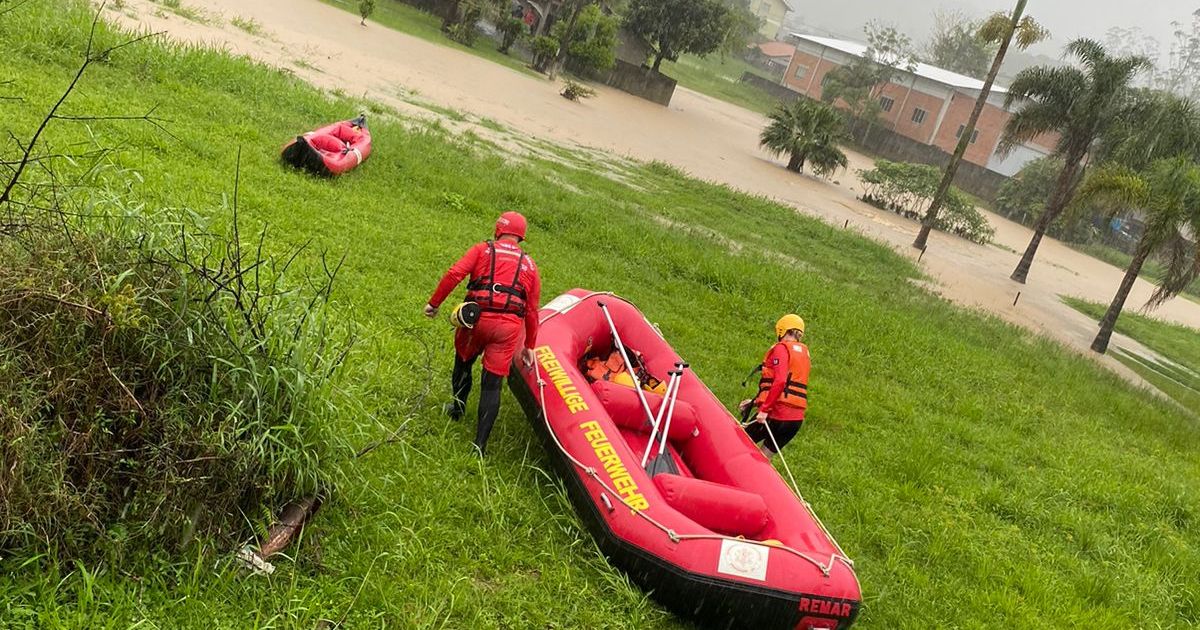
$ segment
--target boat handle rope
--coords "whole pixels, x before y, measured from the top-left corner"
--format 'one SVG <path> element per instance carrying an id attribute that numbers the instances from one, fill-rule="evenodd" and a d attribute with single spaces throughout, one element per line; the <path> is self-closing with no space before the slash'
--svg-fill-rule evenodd
<path id="1" fill-rule="evenodd" d="M 799 490 L 794 478 L 785 460 L 783 459 L 785 470 L 790 478 L 792 489 L 809 514 L 838 552 L 831 557 L 830 565 L 837 559 L 844 561 L 848 566 L 853 567 L 854 562 L 844 551 L 812 507 L 811 503 L 807 501 Z M 541 318 L 538 323 L 542 324 L 558 315 L 565 314 L 589 299 L 599 296 L 607 296 L 623 301 L 642 313 L 634 304 L 610 291 L 607 292 L 591 292 L 579 298 L 579 301 L 564 308 L 553 312 Z M 558 448 L 580 468 L 586 471 L 590 468 L 576 460 L 563 446 L 558 440 L 550 426 L 546 411 L 543 392 L 542 402 L 542 411 L 549 433 L 553 436 Z M 823 573 L 828 576 L 825 566 L 798 551 L 785 546 L 775 547 L 785 549 L 819 566 Z M 636 513 L 642 513 L 631 506 L 596 476 L 593 471 L 592 475 L 599 483 L 616 496 Z M 544 387 L 544 382 L 537 371 L 538 367 L 535 362 L 535 373 L 538 377 L 539 388 Z M 654 521 L 647 515 L 642 515 L 661 529 L 669 532 L 670 530 Z M 729 537 L 719 536 L 697 535 L 701 538 L 708 537 L 724 539 L 729 539 Z M 752 375 L 761 369 L 761 364 L 749 374 Z M 768 431 L 773 443 L 776 440 L 768 427 Z M 673 535 L 671 540 L 675 541 L 677 537 Z M 776 443 L 777 452 L 779 447 Z M 744 381 L 743 386 L 747 385 Z"/>
<path id="2" fill-rule="evenodd" d="M 838 559 L 853 569 L 854 561 L 846 556 L 838 544 L 813 512 L 810 504 L 801 497 L 801 501 L 839 553 L 831 554 L 828 565 L 804 553 L 784 544 L 773 545 L 749 539 L 736 538 L 715 534 L 679 534 L 652 517 L 643 510 L 635 507 L 623 496 L 601 478 L 595 468 L 585 464 L 568 451 L 558 438 L 549 420 L 545 399 L 545 391 L 546 381 L 542 378 L 539 365 L 535 362 L 533 367 L 539 390 L 539 401 L 542 417 L 548 433 L 561 453 L 575 466 L 579 468 L 610 494 L 615 497 L 635 515 L 640 517 L 661 531 L 674 543 L 690 540 L 730 540 L 763 547 L 784 550 L 816 566 L 825 577 L 829 577 L 832 569 Z"/>

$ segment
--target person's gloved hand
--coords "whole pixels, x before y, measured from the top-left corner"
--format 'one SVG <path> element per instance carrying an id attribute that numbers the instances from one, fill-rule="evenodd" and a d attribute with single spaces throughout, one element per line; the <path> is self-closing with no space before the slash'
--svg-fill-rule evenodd
<path id="1" fill-rule="evenodd" d="M 427 303 L 424 308 L 424 315 L 429 318 L 433 318 L 437 316 L 439 308 L 431 305 Z"/>
<path id="2" fill-rule="evenodd" d="M 766 424 L 768 417 L 768 412 L 759 411 L 755 417 L 755 421 L 761 423 Z"/>
<path id="3" fill-rule="evenodd" d="M 528 370 L 533 366 L 535 359 L 535 354 L 534 350 L 528 348 L 524 348 L 522 352 L 522 360 L 524 367 Z"/>
<path id="4" fill-rule="evenodd" d="M 752 398 L 741 401 L 738 405 L 738 410 L 743 413 L 750 407 L 753 402 Z"/>

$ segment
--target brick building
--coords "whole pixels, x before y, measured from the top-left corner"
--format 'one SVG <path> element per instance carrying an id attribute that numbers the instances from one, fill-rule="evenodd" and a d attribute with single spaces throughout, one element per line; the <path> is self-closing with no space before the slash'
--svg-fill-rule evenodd
<path id="1" fill-rule="evenodd" d="M 897 70 L 891 82 L 883 87 L 879 95 L 882 111 L 879 117 L 880 126 L 919 143 L 936 147 L 947 153 L 953 152 L 983 86 L 982 81 L 927 64 L 917 64 L 910 73 L 905 69 Z M 991 92 L 964 158 L 968 162 L 1007 176 L 1015 175 L 1025 163 L 1052 153 L 1057 138 L 1046 136 L 1016 148 L 1007 155 L 998 155 L 997 150 L 1003 130 L 1011 114 L 1003 106 L 1008 91 L 997 84 Z M 787 39 L 797 47 L 782 82 L 788 88 L 814 99 L 820 100 L 826 75 L 834 68 L 848 64 L 865 54 L 867 46 L 860 43 L 802 34 L 793 34 Z"/>

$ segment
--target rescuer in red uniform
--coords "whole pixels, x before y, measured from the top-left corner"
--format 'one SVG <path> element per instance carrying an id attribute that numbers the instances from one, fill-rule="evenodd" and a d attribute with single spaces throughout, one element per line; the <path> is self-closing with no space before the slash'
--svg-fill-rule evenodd
<path id="1" fill-rule="evenodd" d="M 443 276 L 424 309 L 425 316 L 435 317 L 442 303 L 464 278 L 469 275 L 465 303 L 479 305 L 478 321 L 459 321 L 454 340 L 456 353 L 451 382 L 454 399 L 448 407 L 449 416 L 457 421 L 463 414 L 471 387 L 473 365 L 479 356 L 483 355 L 483 367 L 475 444 L 482 456 L 499 410 L 502 379 L 507 376 L 515 354 L 522 347 L 522 359 L 527 366 L 534 361 L 533 349 L 537 337 L 540 281 L 536 265 L 519 244 L 526 238 L 527 220 L 518 212 L 504 212 L 497 221 L 493 240 L 482 242 L 471 247 Z"/>
<path id="2" fill-rule="evenodd" d="M 741 407 L 745 410 L 751 406 L 756 406 L 758 410 L 753 424 L 747 427 L 746 432 L 753 441 L 761 444 L 760 449 L 769 458 L 773 456 L 796 436 L 803 422 L 807 406 L 807 386 L 811 364 L 807 346 L 801 342 L 805 329 L 805 321 L 795 314 L 789 314 L 782 317 L 776 324 L 777 343 L 769 350 L 763 360 L 758 394 L 755 399 L 742 402 Z"/>

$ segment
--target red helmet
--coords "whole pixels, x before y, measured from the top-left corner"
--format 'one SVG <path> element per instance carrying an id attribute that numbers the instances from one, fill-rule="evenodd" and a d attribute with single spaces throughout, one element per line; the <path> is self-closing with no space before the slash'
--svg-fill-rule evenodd
<path id="1" fill-rule="evenodd" d="M 496 223 L 494 237 L 498 238 L 503 235 L 508 234 L 516 236 L 520 240 L 524 240 L 526 235 L 527 227 L 527 221 L 520 213 L 511 211 L 501 214 Z"/>

